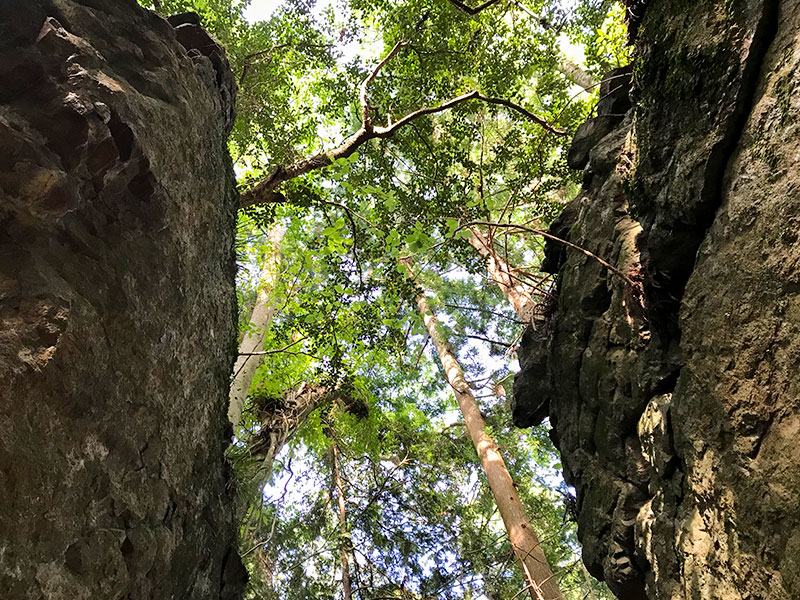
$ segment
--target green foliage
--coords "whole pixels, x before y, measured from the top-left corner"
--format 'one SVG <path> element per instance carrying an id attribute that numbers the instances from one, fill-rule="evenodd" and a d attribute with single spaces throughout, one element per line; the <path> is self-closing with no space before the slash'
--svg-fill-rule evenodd
<path id="1" fill-rule="evenodd" d="M 472 446 L 458 422 L 457 409 L 413 300 L 420 292 L 398 259 L 410 258 L 440 320 L 442 332 L 453 343 L 562 586 L 568 599 L 583 598 L 587 588 L 577 564 L 575 530 L 564 507 L 570 492 L 558 475 L 558 458 L 543 429 L 524 432 L 511 428 L 506 399 L 494 395 L 499 384 L 509 395 L 515 348 L 524 325 L 486 275 L 486 263 L 468 243 L 470 221 L 497 222 L 544 228 L 578 190 L 578 175 L 566 167 L 567 136 L 557 136 L 513 109 L 472 100 L 447 111 L 421 117 L 389 139 L 372 140 L 347 159 L 283 184 L 286 203 L 243 210 L 238 227 L 240 326 L 246 332 L 258 288 L 261 261 L 272 252 L 266 236 L 270 227 L 285 226 L 278 283 L 269 295 L 277 314 L 263 337 L 266 354 L 252 384 L 234 456 L 246 458 L 250 437 L 259 430 L 265 399 L 277 399 L 302 382 L 327 385 L 349 401 L 327 401 L 309 416 L 279 458 L 265 497 L 249 498 L 241 536 L 242 551 L 252 574 L 250 598 L 331 599 L 341 596 L 339 550 L 350 547 L 356 598 L 516 598 L 523 585 Z M 336 147 L 361 125 L 358 86 L 398 41 L 408 42 L 379 72 L 367 91 L 374 124 L 387 125 L 424 106 L 434 106 L 471 90 L 513 102 L 570 133 L 591 111 L 598 94 L 579 93 L 557 68 L 566 39 L 583 49 L 587 69 L 597 76 L 627 60 L 621 9 L 608 0 L 583 0 L 573 12 L 545 0 L 503 1 L 471 16 L 446 0 L 349 0 L 334 4 L 287 0 L 265 21 L 251 23 L 244 18 L 249 0 L 161 0 L 162 15 L 194 10 L 226 49 L 240 89 L 230 149 L 242 190 L 248 188 L 276 168 Z M 550 293 L 547 277 L 537 271 L 543 241 L 509 228 L 493 230 L 494 248 L 514 267 L 518 283 L 540 298 Z M 330 454 L 333 443 L 340 449 L 346 492 L 349 534 L 341 536 L 336 516 Z"/>

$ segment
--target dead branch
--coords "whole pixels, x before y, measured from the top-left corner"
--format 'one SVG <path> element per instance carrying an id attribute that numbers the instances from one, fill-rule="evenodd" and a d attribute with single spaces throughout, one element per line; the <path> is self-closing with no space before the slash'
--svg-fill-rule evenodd
<path id="1" fill-rule="evenodd" d="M 242 71 L 238 84 L 241 88 L 244 83 L 247 73 L 256 60 L 264 56 L 268 56 L 267 65 L 273 60 L 273 53 L 276 51 L 290 46 L 292 44 L 284 43 L 264 50 L 252 53 L 244 57 Z"/>
<path id="2" fill-rule="evenodd" d="M 454 234 L 464 228 L 477 225 L 516 230 L 519 232 L 524 232 L 536 234 L 578 251 L 591 258 L 619 277 L 626 283 L 634 289 L 638 286 L 632 279 L 617 268 L 593 253 L 577 245 L 542 230 L 520 225 L 508 223 L 497 223 L 482 221 L 474 221 L 460 226 L 452 233 Z"/>

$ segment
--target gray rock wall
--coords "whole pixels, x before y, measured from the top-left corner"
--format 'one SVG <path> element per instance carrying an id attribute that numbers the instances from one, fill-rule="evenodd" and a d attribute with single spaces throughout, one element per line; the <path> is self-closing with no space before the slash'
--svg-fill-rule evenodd
<path id="1" fill-rule="evenodd" d="M 636 280 L 633 287 L 585 257 L 550 244 L 545 266 L 558 274 L 558 303 L 548 321 L 525 334 L 520 355 L 522 369 L 515 386 L 514 421 L 525 427 L 549 415 L 564 460 L 565 476 L 578 492 L 579 533 L 589 571 L 605 579 L 620 598 L 762 600 L 800 599 L 800 445 L 800 242 L 800 182 L 796 167 L 800 162 L 800 1 L 676 3 L 650 0 L 640 25 L 634 69 L 633 109 L 624 123 L 592 147 L 581 194 L 553 226 L 553 231 L 609 260 Z"/>
<path id="2" fill-rule="evenodd" d="M 231 550 L 234 532 L 229 474 L 222 454 L 228 440 L 225 415 L 228 380 L 235 350 L 234 229 L 237 200 L 226 141 L 232 123 L 234 87 L 223 51 L 189 19 L 172 25 L 129 0 L 0 0 L 0 421 L 0 598 L 15 599 L 238 598 L 243 576 L 237 554 Z"/>

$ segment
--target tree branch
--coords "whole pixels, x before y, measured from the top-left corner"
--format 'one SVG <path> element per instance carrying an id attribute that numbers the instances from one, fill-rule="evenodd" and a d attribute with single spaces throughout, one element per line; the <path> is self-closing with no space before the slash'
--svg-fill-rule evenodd
<path id="1" fill-rule="evenodd" d="M 286 43 L 278 45 L 268 48 L 268 49 L 252 53 L 244 57 L 242 72 L 239 81 L 239 86 L 242 87 L 247 74 L 255 59 L 259 58 L 265 55 L 269 55 L 268 65 L 273 58 L 272 53 L 276 51 L 290 46 L 292 44 Z"/>
<path id="2" fill-rule="evenodd" d="M 359 90 L 359 98 L 362 114 L 362 128 L 368 131 L 371 130 L 371 119 L 369 113 L 370 107 L 368 101 L 368 88 L 379 72 L 400 49 L 409 43 L 405 41 L 398 41 L 386 56 L 361 83 Z"/>
<path id="3" fill-rule="evenodd" d="M 563 60 L 556 63 L 556 69 L 564 75 L 575 84 L 583 88 L 585 91 L 589 92 L 600 83 L 593 76 L 569 58 Z M 470 7 L 459 0 L 447 0 L 452 4 L 467 13 L 474 16 L 500 0 L 488 0 L 474 8 Z M 512 0 L 512 4 L 533 18 L 537 20 L 542 27 L 547 30 L 553 30 L 553 27 L 545 17 L 538 17 L 520 2 L 515 0 Z M 560 33 L 560 28 L 557 28 L 556 33 Z"/>
<path id="4" fill-rule="evenodd" d="M 456 337 L 462 337 L 470 339 L 474 339 L 486 342 L 492 345 L 497 345 L 508 348 L 511 347 L 511 344 L 481 336 L 475 335 L 455 333 Z"/>
<path id="5" fill-rule="evenodd" d="M 301 338 L 279 349 L 261 351 L 244 353 L 239 353 L 238 356 L 261 356 L 286 352 L 290 348 L 305 340 L 307 338 Z"/>
<path id="6" fill-rule="evenodd" d="M 370 140 L 376 138 L 389 139 L 400 129 L 422 116 L 446 111 L 464 102 L 475 99 L 491 104 L 499 105 L 513 110 L 532 120 L 551 133 L 558 135 L 567 135 L 566 131 L 553 126 L 541 117 L 532 113 L 523 107 L 509 100 L 485 96 L 476 90 L 464 94 L 432 107 L 424 107 L 410 113 L 395 123 L 385 126 L 374 126 L 369 114 L 368 91 L 369 86 L 383 67 L 408 42 L 402 41 L 397 43 L 387 55 L 360 84 L 359 94 L 362 122 L 361 127 L 338 147 L 332 150 L 315 155 L 287 166 L 279 165 L 264 179 L 251 189 L 241 194 L 240 209 L 258 204 L 279 203 L 286 202 L 286 197 L 277 190 L 285 182 L 313 171 L 328 167 L 337 159 L 350 157 L 357 149 Z"/>
<path id="7" fill-rule="evenodd" d="M 633 288 L 638 286 L 632 279 L 617 268 L 593 253 L 575 244 L 551 234 L 546 231 L 512 223 L 497 223 L 482 221 L 474 221 L 460 226 L 452 233 L 454 234 L 464 228 L 476 225 L 508 229 L 515 229 L 519 232 L 533 233 L 554 241 L 572 249 L 576 250 L 591 258 L 599 263 L 610 271 L 618 276 L 626 283 Z"/>
<path id="8" fill-rule="evenodd" d="M 467 5 L 459 0 L 447 0 L 452 4 L 463 11 L 471 15 L 475 15 L 479 13 L 483 10 L 491 6 L 500 0 L 487 0 L 481 4 L 473 8 Z"/>

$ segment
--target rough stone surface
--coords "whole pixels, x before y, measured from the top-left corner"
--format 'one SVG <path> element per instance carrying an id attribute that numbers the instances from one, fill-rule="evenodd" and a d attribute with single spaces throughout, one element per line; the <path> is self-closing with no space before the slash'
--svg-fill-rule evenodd
<path id="1" fill-rule="evenodd" d="M 3 599 L 238 598 L 243 581 L 240 562 L 232 547 L 234 529 L 228 472 L 224 460 L 227 388 L 235 347 L 235 312 L 233 235 L 237 200 L 226 141 L 232 121 L 234 87 L 222 51 L 182 47 L 171 24 L 129 0 L 0 0 L 0 420 L 0 595 Z"/>
<path id="2" fill-rule="evenodd" d="M 601 82 L 599 93 L 600 98 L 596 108 L 596 115 L 580 125 L 573 138 L 568 152 L 567 161 L 570 168 L 578 170 L 584 169 L 588 163 L 591 149 L 622 122 L 631 105 L 629 96 L 631 72 L 630 67 L 622 67 L 607 74 Z"/>
<path id="3" fill-rule="evenodd" d="M 588 570 L 607 581 L 619 598 L 650 598 L 656 600 L 793 600 L 800 597 L 800 451 L 796 441 L 800 430 L 800 185 L 796 169 L 800 155 L 800 1 L 773 2 L 649 1 L 638 31 L 632 116 L 592 148 L 581 194 L 553 231 L 609 260 L 638 283 L 633 289 L 588 257 L 549 244 L 545 266 L 557 275 L 558 303 L 544 326 L 525 334 L 520 352 L 521 372 L 515 384 L 514 421 L 527 427 L 549 414 L 568 480 L 578 490 L 579 534 Z"/>

